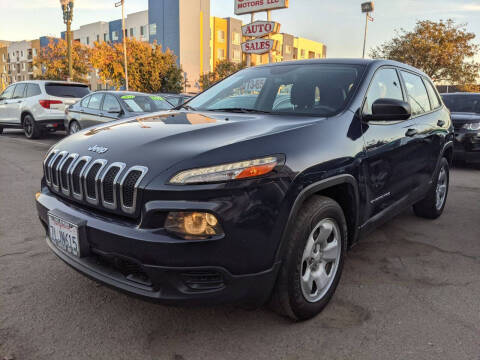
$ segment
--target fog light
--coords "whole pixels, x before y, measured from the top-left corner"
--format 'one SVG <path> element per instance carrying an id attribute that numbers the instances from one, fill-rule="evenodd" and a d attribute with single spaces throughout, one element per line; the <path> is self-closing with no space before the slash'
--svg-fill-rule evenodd
<path id="1" fill-rule="evenodd" d="M 216 235 L 220 235 L 223 234 L 223 230 L 216 216 L 210 213 L 202 212 L 170 212 L 165 222 L 165 229 L 176 234 L 184 237 L 188 239 L 193 238 L 204 238 Z"/>

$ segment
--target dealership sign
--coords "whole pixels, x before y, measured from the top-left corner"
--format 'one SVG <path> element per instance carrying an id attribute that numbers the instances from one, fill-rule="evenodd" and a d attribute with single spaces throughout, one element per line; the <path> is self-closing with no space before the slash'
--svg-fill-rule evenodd
<path id="1" fill-rule="evenodd" d="M 275 22 L 269 21 L 257 21 L 252 23 L 242 26 L 242 32 L 243 36 L 250 37 L 262 37 L 269 34 L 274 33 L 278 33 L 280 29 L 280 24 Z"/>
<path id="2" fill-rule="evenodd" d="M 262 54 L 266 53 L 270 51 L 274 48 L 275 41 L 271 39 L 258 38 L 256 39 L 250 40 L 246 42 L 242 43 L 242 50 L 244 53 L 255 54 Z"/>
<path id="3" fill-rule="evenodd" d="M 235 14 L 238 15 L 251 13 L 263 11 L 273 10 L 277 9 L 288 8 L 288 0 L 235 0 Z"/>

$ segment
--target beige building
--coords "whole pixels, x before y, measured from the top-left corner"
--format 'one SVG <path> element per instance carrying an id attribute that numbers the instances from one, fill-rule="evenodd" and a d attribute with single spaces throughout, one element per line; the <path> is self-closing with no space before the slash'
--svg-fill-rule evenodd
<path id="1" fill-rule="evenodd" d="M 37 70 L 33 68 L 33 60 L 40 50 L 40 40 L 10 42 L 7 51 L 7 60 L 8 82 L 11 83 L 19 81 L 32 80 L 34 77 Z"/>

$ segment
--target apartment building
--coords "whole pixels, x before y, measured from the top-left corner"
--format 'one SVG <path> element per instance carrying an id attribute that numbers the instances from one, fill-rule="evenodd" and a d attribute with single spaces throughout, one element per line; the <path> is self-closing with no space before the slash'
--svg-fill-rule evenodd
<path id="1" fill-rule="evenodd" d="M 29 80 L 33 79 L 35 74 L 39 70 L 33 68 L 33 60 L 40 50 L 40 38 L 35 40 L 10 42 L 7 51 L 7 60 L 8 82 L 11 83 L 19 81 Z"/>
<path id="2" fill-rule="evenodd" d="M 211 35 L 210 44 L 210 51 L 211 55 L 210 64 L 210 71 L 213 71 L 218 61 L 227 60 L 237 63 L 241 63 L 243 60 L 241 45 L 242 41 L 242 21 L 234 18 L 228 18 L 210 17 L 210 24 Z"/>

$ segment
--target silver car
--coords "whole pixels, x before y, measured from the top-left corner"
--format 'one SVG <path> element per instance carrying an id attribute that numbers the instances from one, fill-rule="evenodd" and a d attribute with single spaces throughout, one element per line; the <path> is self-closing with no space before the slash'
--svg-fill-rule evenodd
<path id="1" fill-rule="evenodd" d="M 27 138 L 32 139 L 40 137 L 44 131 L 55 131 L 64 129 L 64 125 L 65 109 L 78 101 L 90 92 L 88 86 L 84 84 L 59 81 L 36 80 L 19 82 L 9 85 L 0 96 L 0 135 L 4 128 L 23 128 Z"/>

